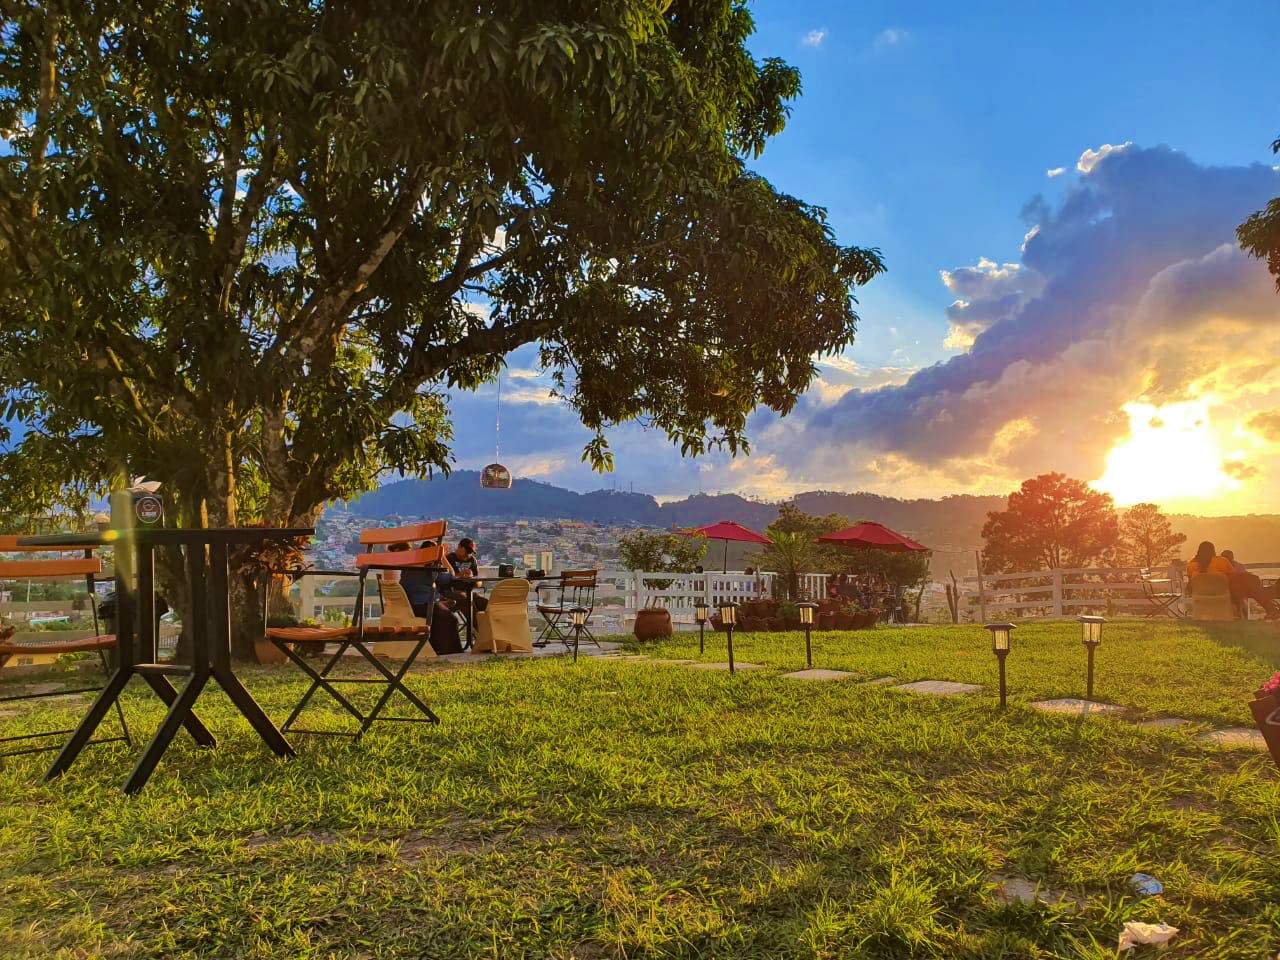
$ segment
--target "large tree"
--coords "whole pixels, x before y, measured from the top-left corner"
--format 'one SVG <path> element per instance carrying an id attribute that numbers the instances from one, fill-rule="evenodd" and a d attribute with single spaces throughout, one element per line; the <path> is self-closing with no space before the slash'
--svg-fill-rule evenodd
<path id="1" fill-rule="evenodd" d="M 1188 540 L 1185 534 L 1174 532 L 1168 517 L 1163 514 L 1158 505 L 1151 503 L 1138 503 L 1123 512 L 1119 519 L 1120 539 L 1119 555 L 1123 562 L 1143 567 L 1150 567 L 1169 562 L 1178 556 L 1178 549 Z"/>
<path id="2" fill-rule="evenodd" d="M 989 513 L 983 528 L 983 567 L 988 572 L 1084 567 L 1110 558 L 1119 538 L 1119 527 L 1112 497 L 1092 489 L 1085 483 L 1058 473 L 1049 473 L 1025 481 L 1019 490 L 1009 495 L 1007 509 Z"/>
<path id="3" fill-rule="evenodd" d="M 1243 248 L 1252 255 L 1266 261 L 1269 270 L 1276 278 L 1277 289 L 1280 290 L 1280 196 L 1271 200 L 1265 208 L 1252 214 L 1237 230 L 1237 236 Z M 1280 137 L 1272 143 L 1273 152 L 1280 155 Z"/>
<path id="4" fill-rule="evenodd" d="M 785 414 L 815 375 L 812 356 L 848 345 L 855 332 L 853 289 L 883 269 L 876 250 L 837 245 L 820 209 L 779 193 L 745 166 L 782 127 L 800 80 L 792 67 L 748 52 L 752 21 L 741 0 L 430 0 L 157 2 L 0 0 L 0 274 L 0 424 L 17 425 L 0 466 L 0 497 L 48 498 L 69 484 L 77 496 L 130 473 L 162 480 L 170 511 L 183 523 L 312 523 L 325 502 L 369 488 L 388 469 L 417 475 L 449 466 L 448 391 L 471 389 L 494 377 L 510 349 L 536 343 L 562 397 L 595 435 L 583 455 L 602 470 L 612 465 L 605 429 L 637 418 L 665 432 L 687 453 L 746 449 L 745 418 L 758 403 Z"/>

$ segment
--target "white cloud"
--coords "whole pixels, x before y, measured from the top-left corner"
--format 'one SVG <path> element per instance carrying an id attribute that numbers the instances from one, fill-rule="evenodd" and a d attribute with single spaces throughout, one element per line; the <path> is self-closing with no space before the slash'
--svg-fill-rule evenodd
<path id="1" fill-rule="evenodd" d="M 828 29 L 824 27 L 811 30 L 802 38 L 802 45 L 816 48 L 822 45 L 828 35 Z"/>
<path id="2" fill-rule="evenodd" d="M 1049 169 L 1045 172 L 1049 178 L 1055 178 L 1060 176 L 1067 172 L 1067 168 L 1062 166 Z"/>
<path id="3" fill-rule="evenodd" d="M 887 28 L 879 33 L 876 38 L 874 44 L 876 48 L 881 49 L 899 46 L 904 43 L 910 38 L 910 34 L 907 30 L 898 28 Z"/>
<path id="4" fill-rule="evenodd" d="M 1109 143 L 1102 144 L 1097 150 L 1088 149 L 1084 150 L 1076 164 L 1077 171 L 1088 175 L 1100 161 L 1112 154 L 1125 150 L 1132 145 L 1132 141 L 1126 141 L 1115 146 Z"/>

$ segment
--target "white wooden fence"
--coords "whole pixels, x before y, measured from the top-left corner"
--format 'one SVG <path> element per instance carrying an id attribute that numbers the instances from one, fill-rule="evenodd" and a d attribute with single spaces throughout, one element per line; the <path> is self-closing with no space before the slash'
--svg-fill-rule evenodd
<path id="1" fill-rule="evenodd" d="M 1143 569 L 1136 567 L 1087 567 L 970 576 L 965 578 L 962 598 L 969 613 L 979 620 L 987 620 L 996 614 L 1026 617 L 1071 617 L 1088 613 L 1100 613 L 1107 609 L 1135 613 L 1157 612 L 1144 593 Z M 1157 588 L 1158 592 L 1182 593 L 1185 570 L 1179 564 L 1152 569 L 1152 576 L 1167 578 L 1168 583 Z M 1280 563 L 1244 563 L 1247 569 L 1264 579 L 1280 576 Z"/>
<path id="2" fill-rule="evenodd" d="M 667 571 L 641 572 L 601 570 L 598 579 L 596 618 L 621 623 L 632 621 L 637 611 L 649 607 L 662 607 L 669 610 L 677 623 L 693 623 L 695 602 L 702 598 L 711 606 L 730 600 L 737 602 L 772 597 L 775 576 L 771 571 L 750 575 L 738 572 L 676 573 Z M 299 617 L 323 619 L 326 611 L 335 610 L 350 617 L 354 612 L 355 597 L 326 595 L 327 584 L 336 578 L 306 576 L 298 578 L 297 607 Z M 825 597 L 828 574 L 802 574 L 799 584 L 801 595 L 819 599 Z M 376 617 L 380 611 L 376 590 L 370 589 L 366 602 L 366 616 Z M 531 590 L 530 607 L 550 597 L 544 588 L 542 600 Z M 492 581 L 496 570 L 480 570 L 482 578 Z M 613 598 L 621 598 L 620 606 Z"/>

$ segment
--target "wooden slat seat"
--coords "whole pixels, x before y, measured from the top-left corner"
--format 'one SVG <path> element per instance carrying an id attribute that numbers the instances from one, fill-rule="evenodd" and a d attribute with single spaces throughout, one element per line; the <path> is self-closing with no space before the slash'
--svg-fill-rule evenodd
<path id="1" fill-rule="evenodd" d="M 102 573 L 102 564 L 100 559 L 96 557 L 80 558 L 0 560 L 0 579 L 31 579 L 94 575 Z"/>
<path id="2" fill-rule="evenodd" d="M 30 546 L 20 545 L 19 541 L 26 535 L 0 534 L 0 553 L 11 553 L 15 552 L 32 553 L 72 553 L 83 554 L 86 549 L 82 546 Z"/>
<path id="3" fill-rule="evenodd" d="M 417 542 L 442 539 L 447 530 L 447 521 L 438 520 L 423 523 L 390 528 L 368 528 L 361 531 L 359 538 L 359 544 L 364 546 L 385 545 L 401 542 Z"/>
<path id="4" fill-rule="evenodd" d="M 394 568 L 417 566 L 426 567 L 440 565 L 444 554 L 444 548 L 441 544 L 434 546 L 405 551 L 370 552 L 356 555 L 355 562 L 357 568 L 365 569 Z"/>
<path id="5" fill-rule="evenodd" d="M 117 643 L 115 635 L 108 634 L 85 638 L 57 641 L 39 642 L 0 640 L 0 663 L 10 656 L 32 653 L 39 654 L 58 654 L 102 651 L 114 649 Z"/>
<path id="6" fill-rule="evenodd" d="M 353 635 L 353 628 L 349 627 L 275 627 L 266 629 L 266 636 L 271 639 L 292 643 L 328 643 L 345 639 Z"/>

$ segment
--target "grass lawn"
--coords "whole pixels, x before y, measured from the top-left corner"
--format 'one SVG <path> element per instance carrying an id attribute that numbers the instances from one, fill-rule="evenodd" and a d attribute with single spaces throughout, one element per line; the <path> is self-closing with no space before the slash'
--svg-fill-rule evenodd
<path id="1" fill-rule="evenodd" d="M 1164 957 L 1266 957 L 1280 948 L 1280 774 L 1265 755 L 1201 745 L 1188 730 L 1141 730 L 1131 718 L 1174 715 L 1222 725 L 1246 723 L 1245 699 L 1276 668 L 1280 631 L 1264 625 L 1203 630 L 1165 624 L 1115 623 L 1099 651 L 1098 696 L 1133 708 L 1127 717 L 1053 718 L 1024 706 L 1030 698 L 1083 694 L 1083 654 L 1075 624 L 1030 625 L 1017 630 L 1008 664 L 1012 701 L 1004 715 L 996 708 L 990 644 L 980 627 L 889 629 L 814 636 L 816 665 L 900 678 L 965 680 L 985 684 L 979 695 L 935 699 L 868 685 L 787 681 L 777 668 L 729 675 L 629 660 L 499 660 L 468 668 L 433 667 L 411 681 L 443 718 L 439 728 L 385 724 L 361 743 L 308 739 L 294 762 L 275 761 L 217 694 L 201 699 L 202 716 L 220 739 L 217 750 L 202 751 L 180 736 L 139 798 L 117 790 L 134 757 L 122 744 L 91 748 L 68 776 L 49 786 L 39 779 L 49 757 L 6 761 L 0 774 L 0 958 L 168 957 L 289 958 L 409 957 L 576 958 L 1112 957 L 1123 920 L 1162 920 L 1181 928 Z M 789 668 L 804 666 L 801 634 L 738 636 L 738 659 Z M 282 717 L 302 683 L 284 668 L 244 670 L 247 683 L 273 716 Z M 996 893 L 1001 875 L 1043 884 L 1051 904 L 1005 903 Z M 157 702 L 135 689 L 125 705 L 138 727 L 148 729 L 161 717 Z M 1125 882 L 1138 869 L 1163 880 L 1164 897 L 1136 900 Z M 697 658 L 697 635 L 684 635 L 643 651 L 670 658 Z M 0 717 L 0 730 L 59 719 L 54 706 L 20 718 Z M 708 659 L 723 659 L 723 636 L 708 635 Z"/>

